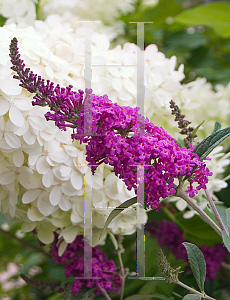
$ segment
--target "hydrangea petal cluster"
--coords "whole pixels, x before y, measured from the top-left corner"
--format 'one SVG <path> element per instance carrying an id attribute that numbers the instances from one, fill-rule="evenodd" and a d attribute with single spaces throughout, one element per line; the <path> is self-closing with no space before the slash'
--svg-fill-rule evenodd
<path id="1" fill-rule="evenodd" d="M 170 248 L 176 258 L 180 259 L 187 260 L 187 255 L 186 250 L 182 243 L 186 241 L 183 236 L 184 235 L 183 231 L 179 229 L 175 223 L 167 221 L 168 220 L 164 220 L 160 223 L 155 221 L 147 223 L 145 227 L 152 235 L 157 237 L 158 242 L 160 246 L 164 246 Z M 217 274 L 217 270 L 221 269 L 221 262 L 225 261 L 228 255 L 228 250 L 221 244 L 217 244 L 213 247 L 209 247 L 211 246 L 205 245 L 199 247 L 203 254 L 206 262 L 206 282 L 216 278 Z"/>
<path id="2" fill-rule="evenodd" d="M 92 250 L 92 279 L 75 279 L 72 286 L 72 292 L 75 297 L 81 289 L 85 287 L 90 288 L 97 287 L 95 294 L 99 295 L 101 292 L 100 288 L 110 291 L 118 292 L 122 282 L 120 276 L 116 272 L 117 269 L 113 260 L 109 260 L 106 255 L 107 254 L 102 253 L 99 247 L 93 247 Z M 54 261 L 59 264 L 65 264 L 65 274 L 66 278 L 71 277 L 84 277 L 84 241 L 83 236 L 79 236 L 71 243 L 67 247 L 61 258 L 58 254 L 58 247 L 59 249 L 57 234 L 56 238 L 50 250 Z"/>
<path id="3" fill-rule="evenodd" d="M 50 15 L 55 14 L 60 15 L 63 21 L 71 23 L 71 26 L 74 28 L 81 26 L 80 21 L 90 20 L 91 21 L 96 21 L 94 27 L 98 32 L 105 33 L 111 37 L 112 39 L 116 37 L 118 33 L 124 33 L 124 22 L 116 20 L 123 14 L 134 12 L 136 0 L 120 0 L 116 1 L 112 0 L 94 0 L 93 2 L 90 0 L 57 0 L 59 1 L 51 0 L 41 0 L 39 4 L 40 8 L 40 17 L 45 18 Z"/>
<path id="4" fill-rule="evenodd" d="M 160 208 L 158 201 L 176 193 L 174 180 L 181 176 L 193 177 L 189 178 L 190 186 L 186 192 L 192 197 L 196 194 L 198 189 L 205 188 L 208 181 L 208 176 L 212 175 L 196 154 L 192 152 L 193 148 L 188 149 L 179 147 L 178 143 L 164 130 L 149 122 L 148 118 L 145 118 L 137 113 L 138 109 L 122 106 L 122 107 L 108 99 L 107 94 L 101 97 L 92 95 L 92 90 L 86 89 L 86 95 L 83 104 L 83 91 L 79 89 L 79 93 L 71 91 L 72 85 L 66 88 L 54 87 L 54 83 L 46 82 L 35 74 L 28 68 L 25 69 L 25 65 L 18 52 L 17 44 L 17 40 L 15 37 L 10 45 L 12 68 L 18 74 L 13 77 L 21 81 L 20 86 L 25 87 L 30 93 L 36 93 L 32 104 L 43 106 L 48 105 L 52 111 L 45 114 L 46 119 L 55 121 L 55 125 L 60 129 L 65 131 L 66 127 L 77 128 L 77 133 L 72 134 L 72 139 L 78 139 L 82 142 L 88 143 L 86 147 L 87 160 L 94 173 L 98 165 L 104 162 L 114 167 L 115 174 L 124 181 L 130 191 L 133 187 L 137 194 L 137 169 L 141 166 L 145 166 L 145 174 L 144 178 L 145 186 L 145 204 L 146 208 Z M 83 133 L 87 122 L 91 130 L 94 134 L 89 137 Z M 140 128 L 142 135 L 135 135 Z M 199 185 L 195 188 L 193 186 L 193 181 Z M 130 132 L 135 134 L 129 138 L 128 134 Z M 90 124 L 88 118 L 92 118 Z"/>

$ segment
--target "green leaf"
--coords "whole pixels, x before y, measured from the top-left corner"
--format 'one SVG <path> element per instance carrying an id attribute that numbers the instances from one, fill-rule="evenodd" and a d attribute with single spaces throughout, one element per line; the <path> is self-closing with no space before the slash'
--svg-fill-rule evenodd
<path id="1" fill-rule="evenodd" d="M 62 294 L 58 293 L 55 294 L 46 299 L 47 300 L 57 300 L 62 298 Z"/>
<path id="2" fill-rule="evenodd" d="M 5 23 L 7 19 L 8 18 L 6 18 L 1 15 L 0 16 L 0 27 L 2 27 Z"/>
<path id="3" fill-rule="evenodd" d="M 193 131 L 192 134 L 193 139 L 194 138 L 197 132 L 200 127 L 205 121 L 204 119 L 203 122 L 198 125 Z"/>
<path id="4" fill-rule="evenodd" d="M 216 120 L 214 128 L 212 133 L 213 133 L 221 129 L 221 124 L 218 120 L 217 122 Z"/>
<path id="5" fill-rule="evenodd" d="M 227 220 L 225 228 L 227 229 L 228 233 L 230 233 L 230 208 L 229 208 L 225 210 L 226 216 L 226 220 L 227 218 L 226 222 Z"/>
<path id="6" fill-rule="evenodd" d="M 185 300 L 201 300 L 202 299 L 200 295 L 194 294 L 188 294 L 182 299 Z"/>
<path id="7" fill-rule="evenodd" d="M 194 276 L 197 282 L 198 286 L 203 293 L 204 290 L 204 283 L 206 275 L 206 263 L 203 254 L 197 246 L 193 244 L 187 242 L 183 242 L 185 243 L 181 243 L 185 246 L 187 253 L 189 262 Z"/>
<path id="8" fill-rule="evenodd" d="M 104 231 L 115 217 L 123 210 L 135 204 L 136 202 L 137 204 L 137 197 L 134 197 L 124 202 L 113 210 L 108 217 L 105 224 L 101 234 L 100 237 L 100 239 Z"/>
<path id="9" fill-rule="evenodd" d="M 229 215 L 229 219 L 230 217 L 230 207 L 229 209 L 225 209 L 222 207 L 216 205 L 216 208 L 220 216 L 221 220 L 222 220 L 226 230 L 227 230 L 228 235 L 229 234 L 230 226 L 230 218 L 228 221 L 227 218 L 227 212 Z"/>
<path id="10" fill-rule="evenodd" d="M 193 152 L 198 154 L 197 155 L 199 156 L 200 160 L 201 161 L 209 155 L 216 146 L 217 146 L 225 139 L 230 135 L 230 127 L 227 127 L 227 128 L 217 131 L 213 133 L 202 141 L 195 147 Z"/>
<path id="11" fill-rule="evenodd" d="M 224 244 L 230 253 L 230 238 L 222 229 L 222 235 Z"/>
<path id="12" fill-rule="evenodd" d="M 204 244 L 208 245 L 212 247 L 217 243 L 221 243 L 222 241 L 221 237 L 198 215 L 196 215 L 193 217 L 189 219 L 184 219 L 183 214 L 183 212 L 176 214 L 175 221 L 179 227 L 183 230 L 185 239 L 200 246 L 204 245 Z M 205 210 L 206 214 L 207 212 L 211 218 L 216 219 L 213 215 L 209 210 Z"/>
<path id="13" fill-rule="evenodd" d="M 224 1 L 223 2 L 204 4 L 205 5 L 200 5 L 194 8 L 187 9 L 183 11 L 173 18 L 174 21 L 181 24 L 191 26 L 211 26 L 216 32 L 219 35 L 223 38 L 227 38 L 230 37 L 230 4 Z"/>

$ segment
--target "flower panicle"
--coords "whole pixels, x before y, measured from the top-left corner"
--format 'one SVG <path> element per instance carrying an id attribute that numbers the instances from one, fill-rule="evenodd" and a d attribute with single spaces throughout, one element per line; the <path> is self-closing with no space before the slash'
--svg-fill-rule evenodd
<path id="1" fill-rule="evenodd" d="M 179 282 L 178 276 L 182 271 L 181 272 L 179 271 L 181 267 L 179 267 L 175 269 L 173 269 L 168 261 L 161 248 L 159 248 L 157 252 L 157 263 L 160 273 L 160 274 L 164 276 L 166 280 L 166 282 L 170 282 L 170 283 L 174 282 L 175 283 Z"/>
<path id="2" fill-rule="evenodd" d="M 45 85 L 45 81 L 25 68 L 24 62 L 20 58 L 17 46 L 17 39 L 13 38 L 10 47 L 13 68 L 18 74 L 16 78 L 20 80 L 23 87 L 26 87 L 28 91 L 36 93 L 32 104 L 41 106 L 49 105 L 50 111 L 45 114 L 46 120 L 53 120 L 58 128 L 65 131 L 67 127 L 74 129 L 71 137 L 87 144 L 86 147 L 86 158 L 93 173 L 93 175 L 99 165 L 103 163 L 108 164 L 114 167 L 115 175 L 122 179 L 128 190 L 134 189 L 137 194 L 138 185 L 144 180 L 145 192 L 145 208 L 157 209 L 161 208 L 159 201 L 171 195 L 174 195 L 176 191 L 174 180 L 181 176 L 186 176 L 190 183 L 187 193 L 192 197 L 202 188 L 206 189 L 207 177 L 211 175 L 204 162 L 199 161 L 198 155 L 193 152 L 193 147 L 184 148 L 179 148 L 178 143 L 162 128 L 157 127 L 146 118 L 138 114 L 139 108 L 132 108 L 128 106 L 120 106 L 109 99 L 107 95 L 99 96 L 92 94 L 92 89 L 85 89 L 85 97 L 83 101 L 83 91 L 74 92 L 71 85 L 65 88 L 58 85 L 54 88 L 54 83 L 48 81 Z M 182 121 L 183 117 L 177 107 L 172 103 L 175 112 L 185 128 L 188 124 Z M 193 182 L 199 183 L 195 189 L 193 186 Z M 86 131 L 85 128 L 89 128 L 91 132 Z M 145 176 L 142 173 L 144 168 Z"/>
<path id="3" fill-rule="evenodd" d="M 184 135 L 188 135 L 187 136 L 184 140 L 184 144 L 186 148 L 190 148 L 189 147 L 191 143 L 192 145 L 193 139 L 197 137 L 197 135 L 194 135 L 193 137 L 192 132 L 194 131 L 194 127 L 188 127 L 189 124 L 191 124 L 191 122 L 187 120 L 183 119 L 185 118 L 185 115 L 181 114 L 181 110 L 178 105 L 177 106 L 173 100 L 171 100 L 170 103 L 170 107 L 172 110 L 172 115 L 175 115 L 174 121 L 177 121 L 178 123 L 178 128 L 180 128 L 181 129 L 180 134 Z"/>

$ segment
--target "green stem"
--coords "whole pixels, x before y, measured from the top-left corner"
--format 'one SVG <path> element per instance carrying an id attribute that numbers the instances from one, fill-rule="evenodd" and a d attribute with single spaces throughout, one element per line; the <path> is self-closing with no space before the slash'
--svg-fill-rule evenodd
<path id="1" fill-rule="evenodd" d="M 202 298 L 209 300 L 217 300 L 209 296 L 204 293 L 199 292 L 183 283 L 178 280 L 179 281 L 175 282 L 177 284 L 192 292 L 192 293 L 200 295 Z"/>
<path id="2" fill-rule="evenodd" d="M 222 238 L 222 234 L 220 229 L 212 219 L 197 205 L 196 201 L 189 197 L 185 192 L 182 187 L 179 187 L 177 191 L 176 196 L 180 197 L 181 198 L 187 202 L 193 209 L 197 211 L 200 216 L 216 231 L 218 235 Z"/>
<path id="3" fill-rule="evenodd" d="M 107 300 L 112 300 L 108 294 L 105 289 L 100 287 L 100 289 L 102 293 L 105 297 Z"/>
<path id="4" fill-rule="evenodd" d="M 206 195 L 211 207 L 214 214 L 219 224 L 221 229 L 228 235 L 228 232 L 227 232 L 222 220 L 215 205 L 213 200 L 207 189 L 205 191 Z"/>

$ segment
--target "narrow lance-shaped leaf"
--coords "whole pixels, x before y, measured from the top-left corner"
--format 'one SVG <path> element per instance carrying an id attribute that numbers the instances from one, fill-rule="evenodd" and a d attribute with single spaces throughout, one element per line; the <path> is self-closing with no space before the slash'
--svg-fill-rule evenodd
<path id="1" fill-rule="evenodd" d="M 217 206 L 216 207 L 216 208 L 224 225 L 225 229 L 226 229 L 228 234 L 229 234 L 229 231 L 227 217 L 227 209 Z M 230 212 L 230 209 L 229 210 Z"/>
<path id="2" fill-rule="evenodd" d="M 218 121 L 216 121 L 214 127 L 213 132 L 211 133 L 213 133 L 221 129 L 221 123 Z"/>
<path id="3" fill-rule="evenodd" d="M 217 131 L 213 133 L 202 141 L 195 147 L 193 152 L 198 154 L 197 155 L 199 156 L 200 160 L 201 161 L 209 155 L 216 146 L 217 146 L 225 139 L 230 135 L 230 127 L 227 127 L 227 128 L 220 130 Z"/>
<path id="4" fill-rule="evenodd" d="M 204 289 L 204 283 L 206 275 L 206 263 L 203 254 L 197 246 L 193 244 L 187 242 L 183 242 L 185 243 L 181 243 L 185 246 L 187 253 L 189 262 L 194 276 L 197 282 L 199 288 L 203 293 Z"/>
<path id="5" fill-rule="evenodd" d="M 104 231 L 115 217 L 123 210 L 135 204 L 136 202 L 137 204 L 137 197 L 134 197 L 124 202 L 113 210 L 108 217 L 105 224 L 101 234 L 100 237 L 101 237 Z"/>
<path id="6" fill-rule="evenodd" d="M 227 218 L 226 223 L 226 227 L 225 227 L 227 230 L 229 234 L 230 232 L 230 208 L 229 208 L 225 210 L 226 216 L 226 220 Z"/>
<path id="7" fill-rule="evenodd" d="M 197 132 L 201 125 L 204 125 L 202 124 L 206 121 L 204 119 L 202 123 L 201 123 L 194 129 L 192 133 L 192 137 L 194 138 Z"/>
<path id="8" fill-rule="evenodd" d="M 222 229 L 222 235 L 224 244 L 229 252 L 230 254 L 230 238 Z"/>

